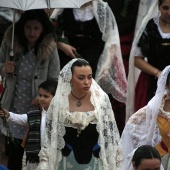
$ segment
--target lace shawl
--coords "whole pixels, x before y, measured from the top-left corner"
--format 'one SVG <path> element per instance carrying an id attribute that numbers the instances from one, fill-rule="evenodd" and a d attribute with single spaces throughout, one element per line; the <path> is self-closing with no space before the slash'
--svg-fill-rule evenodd
<path id="1" fill-rule="evenodd" d="M 99 59 L 96 72 L 95 79 L 105 92 L 109 94 L 110 93 L 116 99 L 121 102 L 125 102 L 126 100 L 127 81 L 123 63 L 122 58 L 120 47 L 120 43 L 118 30 L 115 18 L 110 8 L 107 3 L 106 3 L 101 0 L 93 0 L 92 3 L 93 7 L 93 11 L 98 24 L 101 32 L 103 33 L 102 38 L 105 43 L 105 46 L 103 51 Z"/>
<path id="2" fill-rule="evenodd" d="M 63 138 L 65 131 L 64 123 L 66 118 L 66 114 L 69 110 L 69 106 L 68 95 L 71 90 L 70 84 L 70 80 L 72 76 L 71 69 L 70 69 L 73 62 L 78 59 L 73 59 L 64 67 L 60 73 L 57 91 L 51 103 L 47 113 L 45 143 L 41 150 L 39 155 L 40 159 L 40 163 L 36 170 L 57 170 L 60 162 L 62 158 L 61 149 L 65 147 L 65 142 Z M 95 111 L 95 116 L 97 120 L 97 129 L 99 136 L 98 142 L 101 148 L 99 155 L 102 162 L 102 170 L 121 170 L 122 160 L 122 153 L 120 145 L 120 138 L 119 134 L 112 109 L 109 99 L 107 95 L 93 79 L 92 84 L 90 89 L 91 91 L 91 101 L 94 106 Z"/>
<path id="3" fill-rule="evenodd" d="M 147 14 L 143 20 L 141 26 L 137 31 L 134 38 L 130 54 L 129 63 L 128 83 L 127 94 L 126 111 L 126 122 L 132 114 L 133 114 L 135 109 L 133 108 L 135 107 L 134 104 L 135 91 L 136 81 L 138 78 L 138 74 L 139 76 L 140 70 L 136 68 L 135 69 L 134 63 L 134 59 L 137 46 L 139 40 L 149 20 L 155 16 L 158 15 L 158 0 L 152 0 L 151 3 L 149 10 Z"/>
<path id="4" fill-rule="evenodd" d="M 161 140 L 161 138 L 159 130 L 157 123 L 157 118 L 161 104 L 166 93 L 166 83 L 167 77 L 170 71 L 170 66 L 167 66 L 162 72 L 158 80 L 157 87 L 158 85 L 157 90 L 155 96 L 151 99 L 147 105 L 139 110 L 134 114 L 130 117 L 125 127 L 121 137 L 121 141 L 123 148 L 123 168 L 122 170 L 132 169 L 131 161 L 133 156 L 133 150 L 140 146 L 145 144 L 154 146 L 158 144 Z"/>
<path id="5" fill-rule="evenodd" d="M 110 8 L 107 3 L 102 1 L 103 0 L 93 0 L 92 3 L 93 12 L 96 20 L 98 24 L 99 28 L 102 33 L 102 39 L 105 43 L 104 49 L 99 59 L 96 72 L 95 79 L 97 83 L 101 86 L 104 91 L 108 94 L 110 93 L 116 99 L 121 102 L 125 102 L 126 100 L 127 83 L 126 76 L 123 63 L 122 56 L 120 48 L 120 43 L 118 30 L 116 21 L 114 16 Z M 51 18 L 55 18 L 62 13 L 62 10 L 56 9 L 55 9 L 51 17 Z"/>

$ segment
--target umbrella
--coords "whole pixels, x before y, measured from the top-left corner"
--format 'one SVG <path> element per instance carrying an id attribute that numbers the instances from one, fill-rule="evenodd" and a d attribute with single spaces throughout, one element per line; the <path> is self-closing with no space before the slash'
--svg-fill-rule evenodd
<path id="1" fill-rule="evenodd" d="M 36 9 L 41 8 L 39 9 L 52 8 L 79 8 L 84 4 L 87 2 L 92 1 L 90 0 L 0 0 L 0 7 L 5 7 L 9 8 L 18 9 L 23 11 L 32 9 Z"/>
<path id="2" fill-rule="evenodd" d="M 92 0 L 0 0 L 0 7 L 4 7 L 16 9 L 23 11 L 34 9 L 42 9 L 59 8 L 79 8 L 84 4 Z M 14 57 L 13 50 L 14 35 L 15 17 L 15 11 L 14 9 L 13 30 L 12 37 L 11 50 L 10 55 L 12 61 L 13 55 Z"/>

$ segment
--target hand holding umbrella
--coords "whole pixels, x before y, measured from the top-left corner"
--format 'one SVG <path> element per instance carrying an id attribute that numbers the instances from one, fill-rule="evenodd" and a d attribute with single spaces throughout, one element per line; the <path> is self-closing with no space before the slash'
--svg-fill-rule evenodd
<path id="1" fill-rule="evenodd" d="M 10 74 L 14 72 L 16 65 L 16 63 L 12 61 L 6 61 L 4 65 L 4 70 L 6 74 Z"/>

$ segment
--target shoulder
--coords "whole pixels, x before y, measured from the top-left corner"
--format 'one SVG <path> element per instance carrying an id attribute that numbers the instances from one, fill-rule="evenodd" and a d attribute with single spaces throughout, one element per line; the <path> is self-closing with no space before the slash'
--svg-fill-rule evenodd
<path id="1" fill-rule="evenodd" d="M 129 119 L 127 123 L 128 124 L 130 125 L 131 123 L 131 125 L 134 124 L 138 125 L 144 123 L 146 118 L 146 106 L 140 109 L 132 115 Z"/>
<path id="2" fill-rule="evenodd" d="M 155 22 L 155 18 L 151 18 L 153 19 L 149 20 L 149 22 L 148 22 L 146 27 L 147 31 L 153 31 L 153 28 L 155 31 L 155 27 L 157 30 L 157 24 Z"/>
<path id="3" fill-rule="evenodd" d="M 40 43 L 38 52 L 38 56 L 42 58 L 44 60 L 49 59 L 50 57 L 57 48 L 56 40 L 55 39 L 55 35 L 51 33 L 47 35 L 46 35 L 41 43 Z"/>
<path id="4" fill-rule="evenodd" d="M 11 49 L 12 37 L 12 26 L 9 26 L 4 35 L 3 43 L 4 42 L 5 43 L 5 47 L 8 49 Z M 14 48 L 14 53 L 17 54 L 22 53 L 23 52 L 23 48 L 21 44 L 20 44 L 18 40 L 18 37 L 15 33 L 14 40 L 14 45 L 15 43 Z"/>

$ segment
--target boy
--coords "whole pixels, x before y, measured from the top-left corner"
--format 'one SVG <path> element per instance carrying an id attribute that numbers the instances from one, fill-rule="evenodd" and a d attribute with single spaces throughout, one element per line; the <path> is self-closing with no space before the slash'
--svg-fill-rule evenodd
<path id="1" fill-rule="evenodd" d="M 43 144 L 45 132 L 45 125 L 46 113 L 50 104 L 51 101 L 55 94 L 57 86 L 57 82 L 53 80 L 47 80 L 39 85 L 39 100 L 40 110 L 37 110 L 31 111 L 21 115 L 10 112 L 6 110 L 0 110 L 0 116 L 4 116 L 4 113 L 9 123 L 10 121 L 14 122 L 19 124 L 28 126 L 29 128 L 28 132 L 27 133 L 24 138 L 22 145 L 25 149 L 26 153 L 26 170 L 28 170 L 35 169 L 38 164 L 39 160 L 38 154 Z"/>

